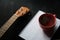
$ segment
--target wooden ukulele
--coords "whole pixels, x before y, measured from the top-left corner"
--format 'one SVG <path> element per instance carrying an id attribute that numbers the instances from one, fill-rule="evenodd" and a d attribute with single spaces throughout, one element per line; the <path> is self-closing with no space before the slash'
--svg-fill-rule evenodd
<path id="1" fill-rule="evenodd" d="M 20 17 L 24 15 L 30 11 L 30 9 L 26 7 L 21 7 L 21 8 L 17 10 L 15 14 L 11 17 L 10 18 L 0 29 L 0 39 L 8 29 L 15 21 L 18 17 Z"/>

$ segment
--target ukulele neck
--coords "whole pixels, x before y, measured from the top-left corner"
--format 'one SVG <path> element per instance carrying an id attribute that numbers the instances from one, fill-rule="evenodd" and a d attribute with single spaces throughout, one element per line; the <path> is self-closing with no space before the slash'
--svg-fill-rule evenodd
<path id="1" fill-rule="evenodd" d="M 14 14 L 11 18 L 10 16 L 10 18 L 0 29 L 0 39 L 2 36 L 8 29 L 15 21 L 18 17 L 18 16 Z"/>
<path id="2" fill-rule="evenodd" d="M 24 15 L 30 11 L 29 8 L 25 7 L 21 7 L 21 8 L 17 10 L 15 14 L 3 25 L 0 29 L 0 39 L 3 35 L 8 29 L 15 21 L 18 17 L 20 17 Z"/>

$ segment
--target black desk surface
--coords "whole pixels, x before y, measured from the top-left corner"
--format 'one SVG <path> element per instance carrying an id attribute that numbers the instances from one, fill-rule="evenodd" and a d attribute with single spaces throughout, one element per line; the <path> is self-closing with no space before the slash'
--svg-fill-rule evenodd
<path id="1" fill-rule="evenodd" d="M 23 17 L 18 18 L 13 24 L 7 31 L 3 36 L 1 39 L 2 40 L 15 40 L 13 39 L 18 40 L 22 40 L 18 35 L 25 26 L 31 19 L 35 14 L 38 10 L 42 10 L 42 11 L 51 13 L 56 14 L 57 18 L 59 18 L 60 19 L 59 15 L 60 17 L 59 13 L 60 15 L 60 1 L 51 0 L 53 1 L 49 0 L 51 1 L 45 0 L 46 1 L 42 0 L 0 0 L 0 27 L 14 14 L 16 10 L 20 8 L 22 6 L 26 6 L 30 8 L 30 13 L 29 13 L 22 18 Z M 30 15 L 29 16 L 29 14 L 30 14 Z"/>

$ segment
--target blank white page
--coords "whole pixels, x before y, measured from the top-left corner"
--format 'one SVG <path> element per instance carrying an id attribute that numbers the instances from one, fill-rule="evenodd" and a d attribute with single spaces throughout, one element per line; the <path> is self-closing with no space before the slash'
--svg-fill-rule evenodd
<path id="1" fill-rule="evenodd" d="M 50 37 L 49 37 L 45 34 L 40 26 L 39 22 L 39 18 L 43 13 L 44 15 L 44 12 L 39 10 L 29 23 L 28 23 L 24 29 L 19 35 L 21 37 L 25 39 L 26 40 L 50 40 Z M 58 28 L 60 24 L 60 20 L 56 18 L 57 22 L 56 20 L 56 28 Z"/>

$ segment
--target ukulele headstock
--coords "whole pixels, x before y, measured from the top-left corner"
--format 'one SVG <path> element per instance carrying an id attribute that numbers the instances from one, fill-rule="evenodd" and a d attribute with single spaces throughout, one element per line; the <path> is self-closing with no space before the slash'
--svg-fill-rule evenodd
<path id="1" fill-rule="evenodd" d="M 17 10 L 15 14 L 19 17 L 24 15 L 30 11 L 30 9 L 26 7 L 21 7 L 21 8 Z"/>

